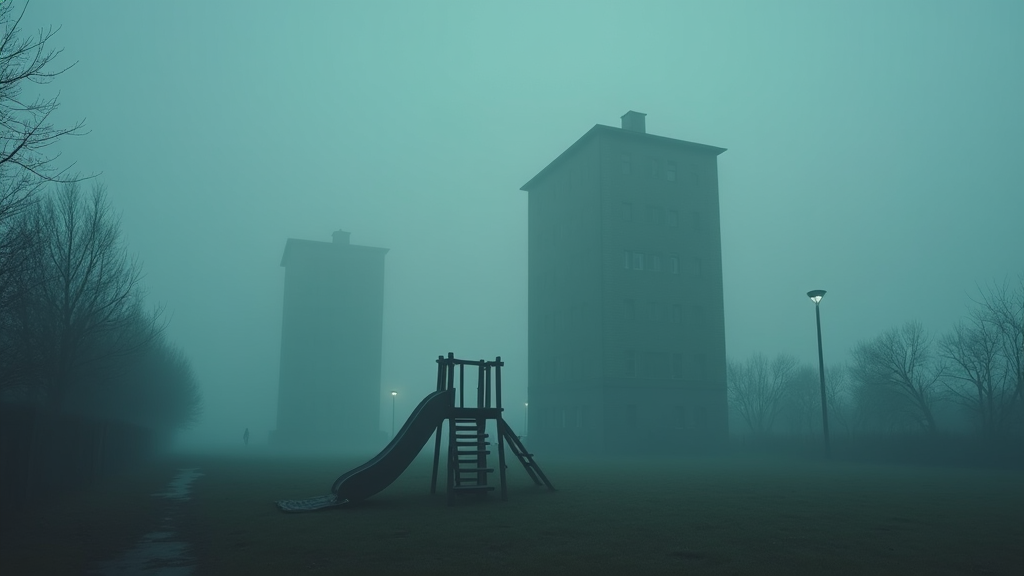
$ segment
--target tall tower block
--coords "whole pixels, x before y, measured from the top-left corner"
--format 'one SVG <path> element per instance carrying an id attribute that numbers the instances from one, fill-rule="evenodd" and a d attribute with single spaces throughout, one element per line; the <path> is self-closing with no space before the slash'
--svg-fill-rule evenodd
<path id="1" fill-rule="evenodd" d="M 387 438 L 379 430 L 381 383 L 384 265 L 387 249 L 350 244 L 348 232 L 336 231 L 332 243 L 288 238 L 281 264 L 285 269 L 285 277 L 277 425 L 272 442 L 302 448 L 326 448 L 338 450 L 373 450 L 382 447 Z"/>
<path id="2" fill-rule="evenodd" d="M 589 452 L 670 452 L 707 447 L 725 440 L 727 433 L 726 361 L 717 158 L 725 149 L 646 133 L 646 115 L 631 111 L 623 116 L 621 129 L 597 124 L 522 187 L 529 195 L 529 439 L 531 446 Z"/>

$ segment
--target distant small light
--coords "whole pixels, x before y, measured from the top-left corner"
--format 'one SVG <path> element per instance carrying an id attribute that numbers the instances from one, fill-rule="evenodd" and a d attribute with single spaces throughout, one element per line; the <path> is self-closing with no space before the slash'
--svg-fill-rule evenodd
<path id="1" fill-rule="evenodd" d="M 397 396 L 398 393 L 396 391 L 392 391 L 391 394 L 393 396 Z"/>

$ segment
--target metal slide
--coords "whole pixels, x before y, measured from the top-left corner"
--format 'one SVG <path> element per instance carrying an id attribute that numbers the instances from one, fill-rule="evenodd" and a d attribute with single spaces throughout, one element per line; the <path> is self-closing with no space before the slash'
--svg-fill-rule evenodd
<path id="1" fill-rule="evenodd" d="M 353 502 L 367 498 L 381 491 L 394 482 L 411 463 L 438 427 L 442 424 L 449 414 L 454 402 L 454 389 L 432 392 L 420 402 L 408 419 L 389 444 L 376 456 L 364 464 L 340 476 L 334 483 L 331 490 L 338 504 Z"/>

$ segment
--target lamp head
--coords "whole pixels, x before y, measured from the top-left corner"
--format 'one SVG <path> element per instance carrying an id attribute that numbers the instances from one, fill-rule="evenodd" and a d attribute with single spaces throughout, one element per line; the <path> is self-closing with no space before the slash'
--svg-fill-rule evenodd
<path id="1" fill-rule="evenodd" d="M 822 299 L 826 292 L 825 290 L 812 290 L 807 293 L 807 296 L 817 305 Z"/>
<path id="2" fill-rule="evenodd" d="M 397 396 L 397 391 L 392 391 L 391 394 L 393 397 Z"/>

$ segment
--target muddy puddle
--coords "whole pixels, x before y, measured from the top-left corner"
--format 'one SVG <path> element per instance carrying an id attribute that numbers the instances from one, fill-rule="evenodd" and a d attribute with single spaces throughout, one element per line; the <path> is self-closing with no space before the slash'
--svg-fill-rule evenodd
<path id="1" fill-rule="evenodd" d="M 191 556 L 189 544 L 176 535 L 175 520 L 180 504 L 190 498 L 191 487 L 195 480 L 204 474 L 196 468 L 180 469 L 164 491 L 152 495 L 166 500 L 164 514 L 159 526 L 143 536 L 137 544 L 123 553 L 117 558 L 100 563 L 86 574 L 94 576 L 107 576 L 135 574 L 143 574 L 147 576 L 183 576 L 192 574 L 195 566 L 195 559 Z"/>

